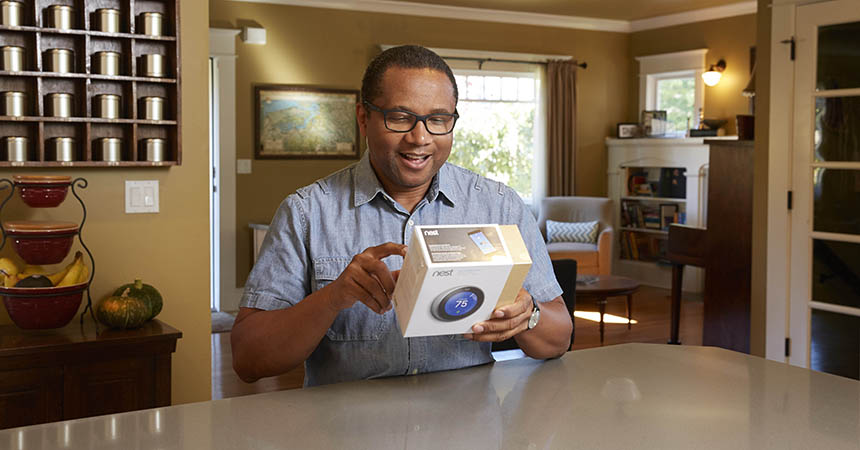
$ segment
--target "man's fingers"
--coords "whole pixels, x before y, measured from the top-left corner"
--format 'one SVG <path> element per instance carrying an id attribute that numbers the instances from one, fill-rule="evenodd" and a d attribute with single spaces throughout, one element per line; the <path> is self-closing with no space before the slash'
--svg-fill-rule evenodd
<path id="1" fill-rule="evenodd" d="M 495 332 L 473 333 L 465 334 L 464 337 L 471 340 L 479 342 L 499 342 L 510 338 L 526 330 L 527 328 L 527 323 L 519 325 L 515 328 L 506 330 L 501 332 Z"/>
<path id="2" fill-rule="evenodd" d="M 390 303 L 389 297 L 384 291 L 379 281 L 375 278 L 367 273 L 364 273 L 354 278 L 356 282 L 364 291 L 366 300 L 362 299 L 365 303 L 374 302 L 379 306 L 377 312 L 383 312 L 387 310 Z"/>
<path id="3" fill-rule="evenodd" d="M 389 299 L 394 290 L 395 285 L 395 281 L 387 266 L 382 262 L 378 260 L 372 260 L 363 265 L 362 268 L 366 271 L 368 275 L 373 277 L 380 285 L 387 295 L 385 296 Z"/>
<path id="4" fill-rule="evenodd" d="M 364 252 L 371 256 L 375 259 L 380 260 L 388 256 L 397 255 L 405 257 L 407 246 L 403 244 L 397 244 L 392 242 L 388 242 L 377 246 L 367 248 Z"/>
<path id="5" fill-rule="evenodd" d="M 396 283 L 399 277 L 401 270 L 396 270 L 391 272 L 392 277 L 395 282 Z"/>

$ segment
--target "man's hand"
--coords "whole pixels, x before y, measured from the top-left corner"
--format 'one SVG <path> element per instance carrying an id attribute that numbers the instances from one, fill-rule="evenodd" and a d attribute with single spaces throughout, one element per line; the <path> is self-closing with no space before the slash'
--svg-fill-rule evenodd
<path id="1" fill-rule="evenodd" d="M 485 342 L 496 342 L 503 341 L 516 335 L 528 329 L 528 324 L 533 308 L 532 297 L 525 289 L 521 288 L 514 303 L 497 309 L 494 311 L 489 320 L 475 324 L 472 328 L 473 333 L 466 334 L 463 336 L 474 341 Z"/>
<path id="2" fill-rule="evenodd" d="M 383 314 L 391 308 L 391 296 L 394 290 L 397 272 L 391 273 L 381 259 L 391 255 L 399 255 L 405 257 L 407 246 L 390 242 L 377 246 L 368 248 L 361 253 L 355 256 L 347 267 L 337 279 L 324 288 L 332 306 L 339 311 L 353 306 L 356 301 L 360 301 L 376 313 Z"/>

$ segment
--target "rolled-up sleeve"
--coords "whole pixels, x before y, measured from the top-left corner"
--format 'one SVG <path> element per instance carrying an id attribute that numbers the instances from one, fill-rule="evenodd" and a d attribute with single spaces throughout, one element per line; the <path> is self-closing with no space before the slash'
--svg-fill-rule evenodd
<path id="1" fill-rule="evenodd" d="M 562 290 L 556 279 L 544 240 L 538 228 L 535 218 L 516 192 L 509 188 L 505 196 L 507 204 L 506 206 L 507 214 L 511 224 L 516 224 L 530 253 L 532 264 L 523 286 L 536 301 L 541 302 L 551 301 L 562 294 Z"/>
<path id="2" fill-rule="evenodd" d="M 275 215 L 262 244 L 258 258 L 248 278 L 240 304 L 241 307 L 269 310 L 283 309 L 293 306 L 307 296 L 310 292 L 309 261 L 307 244 L 307 221 L 301 198 L 294 194 L 289 196 L 282 202 Z"/>

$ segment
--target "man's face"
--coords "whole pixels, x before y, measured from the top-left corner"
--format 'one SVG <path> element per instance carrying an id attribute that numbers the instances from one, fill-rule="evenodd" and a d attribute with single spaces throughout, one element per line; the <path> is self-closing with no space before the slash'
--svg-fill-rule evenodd
<path id="1" fill-rule="evenodd" d="M 407 189 L 428 186 L 432 178 L 446 161 L 451 151 L 454 134 L 436 135 L 430 134 L 423 123 L 418 122 L 412 131 L 404 133 L 394 132 L 387 129 L 381 112 L 368 110 L 364 105 L 358 105 L 357 114 L 361 134 L 367 137 L 371 163 L 384 188 Z M 451 82 L 443 72 L 431 69 L 410 69 L 391 67 L 382 75 L 382 95 L 372 100 L 372 104 L 384 110 L 401 109 L 420 115 L 435 113 L 454 113 L 456 105 Z"/>

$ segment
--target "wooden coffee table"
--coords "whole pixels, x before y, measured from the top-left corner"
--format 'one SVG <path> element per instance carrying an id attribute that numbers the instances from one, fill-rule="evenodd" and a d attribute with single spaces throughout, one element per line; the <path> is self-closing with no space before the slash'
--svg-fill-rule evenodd
<path id="1" fill-rule="evenodd" d="M 577 304 L 581 298 L 595 298 L 599 308 L 600 318 L 599 326 L 600 332 L 600 343 L 603 344 L 604 340 L 604 316 L 607 299 L 611 297 L 627 296 L 627 308 L 628 330 L 631 326 L 632 302 L 633 294 L 637 292 L 641 285 L 637 281 L 625 277 L 610 275 L 597 275 L 595 282 L 584 284 L 577 282 L 576 287 Z"/>

